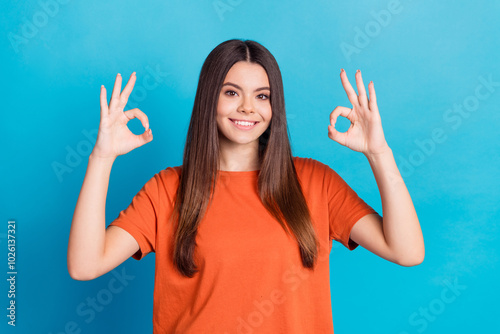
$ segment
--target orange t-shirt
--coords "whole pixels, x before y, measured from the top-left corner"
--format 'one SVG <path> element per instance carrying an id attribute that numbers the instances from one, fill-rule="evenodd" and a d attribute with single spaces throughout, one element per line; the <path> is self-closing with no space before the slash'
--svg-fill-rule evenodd
<path id="1" fill-rule="evenodd" d="M 173 210 L 175 194 L 179 181 L 180 166 L 166 168 L 153 176 L 136 195 L 129 206 L 110 225 L 118 226 L 129 232 L 138 242 L 140 250 L 131 257 L 139 260 L 152 251 L 156 254 L 153 312 L 153 323 L 154 333 L 219 333 L 223 334 L 250 333 L 333 333 L 329 271 L 329 255 L 334 239 L 353 251 L 358 245 L 348 237 L 353 226 L 363 216 L 376 212 L 359 197 L 334 170 L 322 163 L 310 158 L 293 157 L 294 162 L 320 244 L 318 261 L 313 272 L 303 267 L 297 242 L 285 232 L 276 219 L 266 210 L 259 197 L 257 190 L 258 171 L 219 171 L 220 178 L 216 186 L 213 202 L 200 223 L 197 234 L 194 261 L 200 271 L 191 278 L 184 277 L 178 272 L 169 256 L 173 250 L 172 240 L 174 231 L 171 225 L 166 223 Z"/>

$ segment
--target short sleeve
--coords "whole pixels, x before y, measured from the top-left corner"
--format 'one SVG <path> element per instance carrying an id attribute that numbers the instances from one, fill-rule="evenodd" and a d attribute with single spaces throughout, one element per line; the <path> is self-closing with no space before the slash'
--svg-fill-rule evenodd
<path id="1" fill-rule="evenodd" d="M 157 173 L 147 182 L 133 198 L 130 204 L 126 209 L 121 211 L 118 216 L 110 225 L 121 227 L 134 237 L 141 248 L 136 253 L 131 256 L 135 259 L 139 260 L 149 253 L 155 251 L 155 245 L 159 207 L 159 176 Z"/>
<path id="2" fill-rule="evenodd" d="M 350 186 L 332 169 L 325 164 L 325 180 L 327 184 L 328 207 L 329 211 L 330 238 L 342 243 L 345 247 L 352 251 L 359 245 L 350 238 L 351 230 L 358 220 L 368 214 L 377 213 L 374 209 L 364 202 Z"/>

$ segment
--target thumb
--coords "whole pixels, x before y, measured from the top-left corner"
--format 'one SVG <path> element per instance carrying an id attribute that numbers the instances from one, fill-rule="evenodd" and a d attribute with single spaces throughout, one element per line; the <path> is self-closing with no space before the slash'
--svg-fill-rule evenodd
<path id="1" fill-rule="evenodd" d="M 153 139 L 152 131 L 150 127 L 149 129 L 144 131 L 145 132 L 140 135 L 136 135 L 136 137 L 138 142 L 138 146 L 141 146 L 152 141 Z"/>
<path id="2" fill-rule="evenodd" d="M 333 140 L 345 146 L 347 134 L 337 131 L 334 126 L 330 125 L 328 127 L 328 137 Z"/>

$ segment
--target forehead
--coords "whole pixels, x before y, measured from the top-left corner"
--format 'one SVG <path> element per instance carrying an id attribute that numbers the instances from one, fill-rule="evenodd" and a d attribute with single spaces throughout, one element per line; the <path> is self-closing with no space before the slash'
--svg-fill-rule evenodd
<path id="1" fill-rule="evenodd" d="M 264 68 L 260 65 L 255 63 L 250 63 L 245 61 L 241 61 L 234 64 L 228 72 L 225 79 L 225 82 L 231 82 L 243 87 L 244 86 L 250 87 L 257 86 L 269 86 L 268 76 Z"/>

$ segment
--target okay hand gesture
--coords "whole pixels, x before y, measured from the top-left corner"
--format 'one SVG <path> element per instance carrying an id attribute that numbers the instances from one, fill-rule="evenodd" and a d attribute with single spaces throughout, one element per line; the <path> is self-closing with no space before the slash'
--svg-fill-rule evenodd
<path id="1" fill-rule="evenodd" d="M 365 154 L 375 154 L 383 152 L 389 148 L 384 136 L 380 116 L 376 102 L 376 97 L 373 82 L 370 82 L 368 86 L 369 92 L 369 100 L 364 86 L 360 70 L 356 71 L 356 82 L 358 93 L 357 95 L 348 80 L 346 72 L 342 69 L 340 75 L 343 86 L 352 105 L 352 108 L 337 106 L 330 115 L 330 125 L 328 127 L 328 136 L 333 140 L 355 151 L 361 152 Z M 335 129 L 336 121 L 339 115 L 347 118 L 351 123 L 350 127 L 345 133 L 339 132 Z"/>
<path id="2" fill-rule="evenodd" d="M 122 111 L 126 105 L 133 88 L 136 78 L 135 72 L 133 72 L 127 84 L 120 94 L 122 79 L 120 74 L 117 75 L 108 108 L 106 89 L 102 85 L 100 94 L 101 116 L 98 135 L 92 155 L 104 158 L 109 158 L 113 159 L 149 142 L 153 139 L 151 130 L 149 127 L 148 117 L 140 110 L 136 108 L 125 111 Z M 146 130 L 140 135 L 136 135 L 131 132 L 126 124 L 133 118 L 138 118 Z"/>

